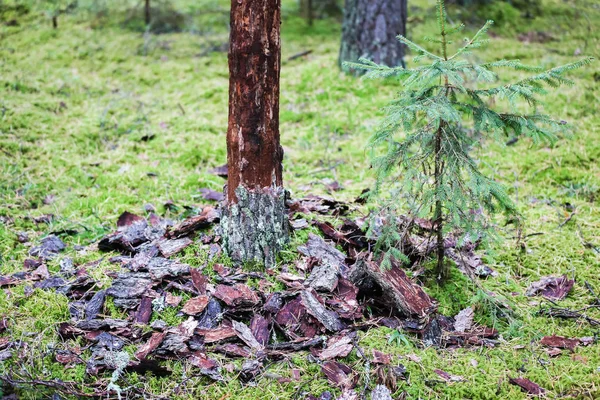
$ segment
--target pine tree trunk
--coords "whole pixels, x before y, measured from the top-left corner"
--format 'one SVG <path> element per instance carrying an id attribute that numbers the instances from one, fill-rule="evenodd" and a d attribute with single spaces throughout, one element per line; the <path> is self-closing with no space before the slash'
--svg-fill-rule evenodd
<path id="1" fill-rule="evenodd" d="M 234 262 L 255 261 L 271 267 L 275 262 L 277 253 L 287 240 L 287 216 L 285 210 L 285 195 L 282 183 L 282 165 L 283 151 L 279 141 L 279 86 L 280 64 L 280 0 L 249 0 L 245 1 L 231 0 L 231 27 L 229 57 L 230 86 L 229 91 L 229 119 L 227 135 L 228 177 L 226 192 L 226 203 L 221 222 L 224 247 Z"/>
<path id="2" fill-rule="evenodd" d="M 309 25 L 312 25 L 315 18 L 316 19 L 326 17 L 333 17 L 341 15 L 341 9 L 338 4 L 337 0 L 299 0 L 300 14 L 302 16 L 306 19 Z"/>
<path id="3" fill-rule="evenodd" d="M 151 11 L 150 0 L 145 0 L 144 14 L 145 18 L 145 24 L 148 25 L 150 24 L 151 20 Z"/>
<path id="4" fill-rule="evenodd" d="M 57 29 L 58 27 L 58 17 L 57 15 L 53 15 L 52 18 L 52 25 L 54 29 Z"/>
<path id="5" fill-rule="evenodd" d="M 364 57 L 379 64 L 384 64 L 388 66 L 394 66 L 403 65 L 404 49 L 395 36 L 406 34 L 407 0 L 346 0 L 345 5 L 339 61 L 341 68 L 346 70 L 341 64 L 346 61 L 355 63 L 359 58 Z"/>

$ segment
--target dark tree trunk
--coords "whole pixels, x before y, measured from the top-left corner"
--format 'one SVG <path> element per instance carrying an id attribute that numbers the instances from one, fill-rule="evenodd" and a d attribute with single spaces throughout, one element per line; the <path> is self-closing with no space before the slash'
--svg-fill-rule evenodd
<path id="1" fill-rule="evenodd" d="M 52 25 L 54 29 L 57 29 L 58 27 L 58 17 L 57 15 L 53 15 L 52 18 Z"/>
<path id="2" fill-rule="evenodd" d="M 150 24 L 151 20 L 151 11 L 150 0 L 145 0 L 144 14 L 145 18 L 145 24 L 148 25 Z"/>
<path id="3" fill-rule="evenodd" d="M 283 151 L 279 141 L 279 86 L 280 64 L 280 0 L 231 0 L 231 28 L 229 54 L 230 85 L 229 90 L 229 119 L 227 135 L 228 177 L 226 192 L 226 203 L 221 222 L 224 247 L 234 262 L 255 261 L 271 267 L 275 262 L 277 253 L 287 240 L 287 216 L 285 210 L 285 195 L 282 183 L 282 165 Z"/>
<path id="4" fill-rule="evenodd" d="M 390 66 L 403 65 L 403 47 L 397 39 L 398 35 L 406 36 L 407 0 L 346 0 L 345 5 L 339 61 L 340 67 L 344 61 L 355 62 L 363 56 L 379 64 Z"/>

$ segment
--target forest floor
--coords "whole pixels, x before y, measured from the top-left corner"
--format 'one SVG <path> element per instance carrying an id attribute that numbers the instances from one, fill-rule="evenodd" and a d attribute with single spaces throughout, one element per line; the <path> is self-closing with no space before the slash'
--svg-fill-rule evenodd
<path id="1" fill-rule="evenodd" d="M 68 245 L 66 250 L 46 264 L 51 274 L 59 271 L 61 261 L 69 257 L 77 267 L 91 262 L 88 272 L 100 289 L 111 285 L 109 273 L 121 269 L 108 261 L 112 254 L 98 252 L 96 242 L 114 229 L 117 219 L 125 210 L 143 215 L 150 203 L 160 215 L 177 220 L 210 203 L 201 196 L 200 187 L 221 192 L 224 180 L 209 171 L 226 162 L 228 67 L 223 45 L 227 39 L 228 13 L 225 1 L 175 1 L 169 4 L 181 14 L 169 23 L 186 25 L 182 32 L 143 33 L 139 10 L 132 12 L 123 3 L 101 10 L 102 1 L 60 16 L 57 30 L 39 10 L 25 14 L 4 2 L 0 35 L 0 276 L 21 272 L 31 246 L 53 231 Z M 505 185 L 526 220 L 519 244 L 513 226 L 497 221 L 501 241 L 479 251 L 487 265 L 498 273 L 477 284 L 509 302 L 514 313 L 508 319 L 496 312 L 472 281 L 457 272 L 440 288 L 429 273 L 420 277 L 426 291 L 438 301 L 440 312 L 451 317 L 470 305 L 475 311 L 475 321 L 498 329 L 500 337 L 495 347 L 440 349 L 423 347 L 417 337 L 381 327 L 358 333 L 362 349 L 384 351 L 406 367 L 408 379 L 399 382 L 394 397 L 421 398 L 520 399 L 528 396 L 508 378 L 525 377 L 545 388 L 548 398 L 600 398 L 600 343 L 551 354 L 539 341 L 546 335 L 598 338 L 599 330 L 584 319 L 560 319 L 539 314 L 539 310 L 553 305 L 541 297 L 525 297 L 527 286 L 545 276 L 564 274 L 576 281 L 572 290 L 558 306 L 579 311 L 599 301 L 585 285 L 586 281 L 600 296 L 600 113 L 600 74 L 597 62 L 572 74 L 577 85 L 550 91 L 543 110 L 572 125 L 572 136 L 547 147 L 522 139 L 509 146 L 485 142 L 474 152 L 486 172 Z M 310 194 L 327 195 L 349 203 L 374 182 L 365 145 L 386 104 L 398 89 L 397 82 L 360 80 L 339 72 L 337 61 L 341 24 L 334 19 L 317 19 L 311 28 L 298 16 L 296 1 L 283 2 L 280 136 L 285 150 L 284 183 L 295 198 Z M 494 2 L 482 17 L 497 20 L 489 45 L 474 56 L 487 60 L 514 58 L 547 68 L 579 59 L 579 54 L 600 57 L 600 11 L 594 2 L 543 0 L 540 15 L 527 20 L 505 3 Z M 166 378 L 126 371 L 116 382 L 126 398 L 128 386 L 171 399 L 292 399 L 305 392 L 318 396 L 327 390 L 340 394 L 305 353 L 272 365 L 254 384 L 245 385 L 235 378 L 236 372 L 222 371 L 226 382 L 213 382 L 182 361 L 165 361 L 172 374 Z M 47 350 L 60 345 L 56 325 L 70 319 L 67 297 L 51 290 L 33 289 L 26 282 L 0 289 L 0 317 L 7 321 L 0 342 L 20 340 L 25 357 L 3 359 L 0 375 L 16 367 L 42 380 L 75 381 L 81 390 L 100 379 L 86 374 L 86 364 L 61 365 Z M 409 1 L 409 37 L 417 41 L 435 28 L 431 1 Z M 195 267 L 212 268 L 203 247 L 195 244 L 176 257 Z M 282 265 L 297 257 L 297 248 L 316 227 L 294 232 L 289 249 L 282 255 Z M 24 385 L 17 389 L 18 399 L 46 398 L 54 389 Z M 152 317 L 176 326 L 185 319 L 173 308 Z M 108 301 L 102 313 L 115 319 L 124 315 Z M 443 382 L 435 369 L 464 378 L 458 382 Z M 474 13 L 464 12 L 469 32 L 476 30 Z M 355 350 L 343 361 L 351 365 L 361 362 Z M 600 309 L 592 307 L 584 311 L 590 318 L 600 319 Z M 367 215 L 370 205 L 354 209 L 355 215 Z M 310 54 L 289 61 L 290 56 L 309 50 Z M 450 7 L 450 17 L 459 21 L 458 11 Z M 136 346 L 124 347 L 133 357 Z M 321 216 L 336 225 L 336 217 Z"/>

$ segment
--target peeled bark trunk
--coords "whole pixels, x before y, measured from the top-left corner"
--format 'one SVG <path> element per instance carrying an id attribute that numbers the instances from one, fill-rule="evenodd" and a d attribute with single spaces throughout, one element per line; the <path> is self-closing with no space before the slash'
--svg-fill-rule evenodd
<path id="1" fill-rule="evenodd" d="M 285 194 L 282 183 L 282 165 L 283 151 L 279 139 L 279 86 L 280 64 L 280 0 L 249 0 L 245 1 L 231 0 L 231 27 L 229 57 L 230 84 L 229 93 L 229 121 L 227 135 L 228 165 L 228 179 L 226 191 L 226 204 L 221 220 L 224 248 L 235 263 L 253 261 L 269 266 L 275 263 L 277 253 L 287 241 L 287 216 L 285 210 Z"/>
<path id="2" fill-rule="evenodd" d="M 395 36 L 401 35 L 406 36 L 407 0 L 346 0 L 344 12 L 344 18 L 342 30 L 342 36 L 339 59 L 339 63 L 343 70 L 348 70 L 341 64 L 346 61 L 355 63 L 359 58 L 364 57 L 377 63 L 392 66 L 403 65 L 403 58 L 404 52 L 403 47 Z"/>

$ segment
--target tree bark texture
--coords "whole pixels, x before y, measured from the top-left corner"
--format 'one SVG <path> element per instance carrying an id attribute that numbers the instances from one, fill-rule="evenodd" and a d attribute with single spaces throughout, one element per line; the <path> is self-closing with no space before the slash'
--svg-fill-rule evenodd
<path id="1" fill-rule="evenodd" d="M 149 25 L 151 21 L 151 9 L 150 0 L 145 0 L 144 14 L 145 22 L 146 25 Z"/>
<path id="2" fill-rule="evenodd" d="M 356 62 L 359 58 L 364 57 L 377 63 L 392 66 L 403 65 L 403 59 L 404 51 L 403 46 L 395 36 L 401 35 L 406 36 L 407 0 L 346 0 L 345 5 L 341 44 L 339 58 L 339 63 L 343 70 L 348 70 L 342 66 L 342 62 Z"/>
<path id="3" fill-rule="evenodd" d="M 285 194 L 282 183 L 282 168 L 283 150 L 280 145 L 279 130 L 280 23 L 280 0 L 231 0 L 231 27 L 229 57 L 230 84 L 229 93 L 229 119 L 227 135 L 228 165 L 228 179 L 226 191 L 226 204 L 221 223 L 225 249 L 234 262 L 256 261 L 269 266 L 274 264 L 278 252 L 287 240 L 287 215 L 285 211 Z"/>

